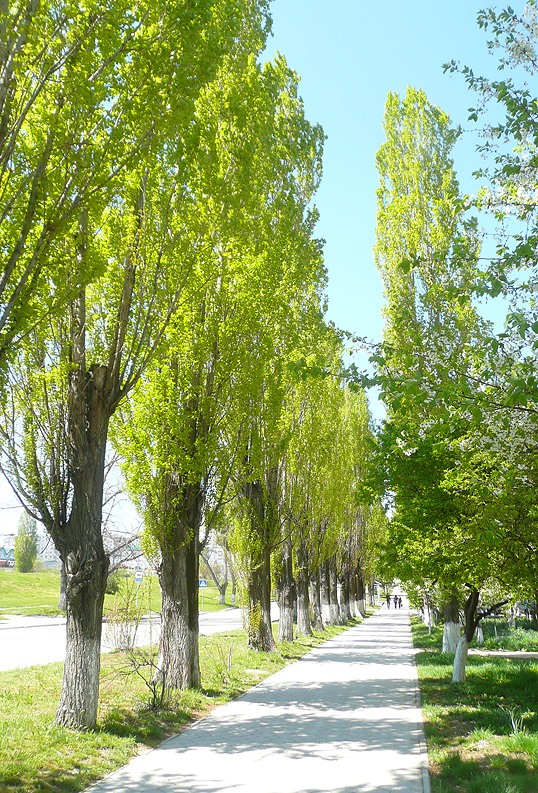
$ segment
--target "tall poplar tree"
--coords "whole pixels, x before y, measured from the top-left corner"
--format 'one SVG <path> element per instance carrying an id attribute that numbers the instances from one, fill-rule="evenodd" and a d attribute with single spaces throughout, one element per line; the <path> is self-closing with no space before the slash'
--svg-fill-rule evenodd
<path id="1" fill-rule="evenodd" d="M 389 414 L 384 431 L 386 442 L 386 486 L 394 495 L 395 510 L 389 534 L 390 554 L 398 577 L 437 578 L 448 586 L 457 576 L 478 582 L 484 572 L 472 551 L 459 556 L 457 549 L 462 537 L 479 539 L 485 526 L 476 522 L 471 490 L 466 490 L 467 500 L 454 498 L 444 481 L 448 471 L 465 461 L 459 445 L 465 442 L 465 426 L 457 426 L 451 438 L 439 431 L 436 424 L 439 413 L 436 400 L 454 381 L 463 380 L 481 346 L 481 336 L 485 327 L 469 299 L 469 288 L 474 272 L 474 230 L 472 222 L 464 220 L 450 153 L 457 136 L 445 114 L 426 100 L 424 92 L 409 88 L 403 100 L 389 93 L 385 118 L 386 140 L 376 157 L 380 174 L 376 260 L 384 280 L 387 298 L 384 347 L 378 360 Z"/>
<path id="2" fill-rule="evenodd" d="M 194 273 L 168 330 L 162 354 L 129 404 L 129 422 L 117 430 L 118 446 L 127 451 L 124 467 L 127 484 L 145 519 L 146 538 L 158 558 L 163 601 L 161 644 L 158 666 L 167 686 L 182 688 L 199 685 L 198 642 L 198 561 L 204 532 L 209 530 L 223 499 L 239 489 L 245 439 L 258 406 L 254 399 L 263 368 L 271 366 L 277 327 L 296 321 L 288 304 L 296 291 L 314 292 L 321 270 L 318 247 L 311 239 L 313 219 L 305 209 L 319 176 L 322 133 L 306 121 L 301 101 L 297 98 L 297 78 L 282 58 L 262 67 L 256 61 L 264 42 L 264 31 L 258 21 L 239 38 L 229 59 L 197 101 L 195 118 L 198 155 L 188 170 L 189 195 L 194 201 L 191 232 Z"/>
<path id="3" fill-rule="evenodd" d="M 265 2 L 201 1 L 172 7 L 165 3 L 153 3 L 125 11 L 126 18 L 148 26 L 148 38 L 135 41 L 141 46 L 140 59 L 134 61 L 128 54 L 117 66 L 118 75 L 129 82 L 129 103 L 122 111 L 131 121 L 133 134 L 143 132 L 147 143 L 137 160 L 131 159 L 106 206 L 80 204 L 71 233 L 55 240 L 71 272 L 68 330 L 43 342 L 47 357 L 57 355 L 45 368 L 43 385 L 47 382 L 47 369 L 57 371 L 63 379 L 63 411 L 69 484 L 60 523 L 55 524 L 52 536 L 67 571 L 67 649 L 57 723 L 78 728 L 94 727 L 97 713 L 102 610 L 108 563 L 101 530 L 106 445 L 110 420 L 122 401 L 135 386 L 156 353 L 193 263 L 187 255 L 182 210 L 191 201 L 184 188 L 183 167 L 197 150 L 192 135 L 195 101 L 204 85 L 212 79 L 247 18 L 265 13 Z M 50 499 L 58 496 L 45 491 L 40 473 L 46 470 L 37 459 L 29 479 L 34 508 L 42 510 L 45 524 Z M 89 287 L 81 276 L 94 262 L 100 277 Z M 21 425 L 35 431 L 31 411 Z M 127 142 L 122 139 L 115 153 L 120 156 Z M 20 426 L 15 419 L 10 428 L 16 434 Z M 36 453 L 46 445 L 36 444 Z M 71 111 L 76 114 L 76 100 Z"/>

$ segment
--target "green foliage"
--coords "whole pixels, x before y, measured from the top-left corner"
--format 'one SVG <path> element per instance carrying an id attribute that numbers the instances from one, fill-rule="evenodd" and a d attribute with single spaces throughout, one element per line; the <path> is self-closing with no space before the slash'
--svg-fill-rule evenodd
<path id="1" fill-rule="evenodd" d="M 14 548 L 15 564 L 16 570 L 20 573 L 28 573 L 32 571 L 37 558 L 37 535 L 36 520 L 24 512 L 19 520 L 16 538 Z"/>
<path id="2" fill-rule="evenodd" d="M 9 6 L 1 21 L 4 46 L 0 56 L 6 87 L 0 106 L 0 129 L 10 132 L 0 137 L 1 234 L 2 265 L 0 331 L 0 362 L 5 366 L 13 340 L 18 342 L 25 331 L 72 298 L 80 286 L 102 275 L 108 260 L 93 249 L 76 273 L 69 250 L 69 240 L 76 236 L 80 212 L 88 210 L 91 228 L 101 227 L 104 212 L 114 214 L 124 200 L 123 188 L 138 163 L 142 169 L 156 154 L 165 155 L 165 138 L 171 132 L 184 157 L 188 150 L 188 128 L 194 104 L 203 85 L 214 77 L 216 68 L 240 31 L 255 23 L 261 46 L 270 26 L 265 0 L 249 4 L 226 0 L 201 0 L 172 7 L 163 2 L 142 3 L 135 8 L 124 0 L 116 0 L 105 7 L 91 0 L 82 7 L 62 0 L 21 9 Z"/>
<path id="3" fill-rule="evenodd" d="M 105 590 L 106 594 L 113 595 L 119 593 L 126 582 L 127 575 L 126 571 L 120 570 L 115 570 L 109 574 L 107 581 L 106 589 Z"/>
<path id="4" fill-rule="evenodd" d="M 472 377 L 488 357 L 488 328 L 468 298 L 476 275 L 478 244 L 473 223 L 464 219 L 463 205 L 449 155 L 458 133 L 450 128 L 448 117 L 428 102 L 423 92 L 409 89 L 404 100 L 389 94 L 385 119 L 386 140 L 377 156 L 380 178 L 376 256 L 387 290 L 385 341 L 374 360 L 389 413 L 377 446 L 377 461 L 371 475 L 372 485 L 391 498 L 393 514 L 382 558 L 385 578 L 395 576 L 416 587 L 436 583 L 443 590 L 468 584 L 480 588 L 487 579 L 496 577 L 508 591 L 525 583 L 528 587 L 535 573 L 532 555 L 524 550 L 534 529 L 519 497 L 519 481 L 499 444 L 488 447 L 479 442 L 486 430 Z M 513 389 L 521 388 L 514 379 Z"/>

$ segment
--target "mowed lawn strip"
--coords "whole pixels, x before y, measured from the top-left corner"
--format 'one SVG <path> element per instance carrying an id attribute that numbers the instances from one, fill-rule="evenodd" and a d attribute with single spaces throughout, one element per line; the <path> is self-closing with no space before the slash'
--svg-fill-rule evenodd
<path id="1" fill-rule="evenodd" d="M 416 656 L 432 783 L 432 793 L 538 793 L 538 659 L 469 655 L 467 663 L 466 683 L 451 684 L 453 655 L 441 653 L 443 627 L 436 627 L 430 637 L 425 626 L 416 618 L 412 618 L 413 639 L 416 648 L 424 648 Z"/>
<path id="2" fill-rule="evenodd" d="M 30 573 L 19 573 L 14 570 L 0 569 L 0 619 L 2 614 L 37 615 L 53 616 L 58 614 L 58 604 L 60 589 L 60 574 L 58 570 L 47 569 Z M 142 583 L 139 588 L 140 601 L 146 606 L 150 602 L 152 611 L 161 612 L 161 596 L 157 575 L 146 572 Z M 203 612 L 217 611 L 231 606 L 231 586 L 227 592 L 226 605 L 219 604 L 219 592 L 213 581 L 208 578 L 203 597 Z M 134 570 L 119 571 L 120 589 L 119 595 L 107 594 L 105 598 L 105 610 L 114 608 L 115 601 L 125 593 L 126 588 L 137 590 L 134 578 Z"/>
<path id="3" fill-rule="evenodd" d="M 128 665 L 124 652 L 102 655 L 99 720 L 96 732 L 78 732 L 54 726 L 54 718 L 61 686 L 62 663 L 0 673 L 0 791 L 23 793 L 80 791 L 125 763 L 141 750 L 157 745 L 218 705 L 236 698 L 261 680 L 359 621 L 352 621 L 345 626 L 330 628 L 311 637 L 302 637 L 293 643 L 278 644 L 278 652 L 265 654 L 247 650 L 245 631 L 238 631 L 199 638 L 203 690 L 175 694 L 167 706 L 158 710 L 150 708 L 151 693 L 140 676 L 126 673 Z"/>

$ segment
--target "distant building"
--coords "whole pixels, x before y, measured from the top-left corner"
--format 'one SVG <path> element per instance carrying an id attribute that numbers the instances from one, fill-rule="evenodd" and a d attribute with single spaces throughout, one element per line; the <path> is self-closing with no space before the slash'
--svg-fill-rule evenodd
<path id="1" fill-rule="evenodd" d="M 61 561 L 58 553 L 51 538 L 48 534 L 37 534 L 37 549 L 39 561 L 47 568 L 58 569 L 61 567 Z"/>
<path id="2" fill-rule="evenodd" d="M 8 550 L 13 550 L 14 548 L 16 534 L 14 533 L 12 534 L 0 534 L 0 546 Z"/>
<path id="3" fill-rule="evenodd" d="M 117 532 L 119 533 L 109 533 L 105 538 L 105 543 L 106 549 L 110 556 L 111 567 L 148 570 L 151 566 L 141 550 L 138 538 Z"/>
<path id="4" fill-rule="evenodd" d="M 0 546 L 0 568 L 14 568 L 15 564 L 14 555 L 13 549 L 8 549 Z"/>
<path id="5" fill-rule="evenodd" d="M 219 567 L 224 568 L 226 561 L 223 548 L 217 543 L 217 534 L 215 530 L 211 530 L 208 539 L 204 552 L 204 554 L 211 567 Z"/>

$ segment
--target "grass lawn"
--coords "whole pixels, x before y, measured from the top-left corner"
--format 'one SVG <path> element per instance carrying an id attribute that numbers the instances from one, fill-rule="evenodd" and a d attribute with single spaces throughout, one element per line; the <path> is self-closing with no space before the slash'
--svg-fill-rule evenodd
<path id="1" fill-rule="evenodd" d="M 442 628 L 436 628 L 431 636 L 419 620 L 413 620 L 414 647 L 425 649 L 416 655 L 431 773 L 433 793 L 538 793 L 538 659 L 468 656 L 466 683 L 455 685 L 451 683 L 453 656 L 441 653 Z"/>
<path id="2" fill-rule="evenodd" d="M 247 650 L 244 630 L 200 638 L 200 654 L 203 689 L 174 695 L 161 711 L 149 707 L 151 696 L 148 688 L 139 676 L 128 672 L 125 653 L 102 655 L 99 721 L 95 732 L 78 732 L 54 726 L 54 719 L 61 683 L 62 663 L 0 673 L 0 790 L 4 793 L 63 793 L 80 791 L 126 762 L 139 751 L 156 745 L 217 705 L 235 698 L 266 677 L 357 622 L 352 620 L 347 626 L 329 629 L 312 637 L 301 637 L 298 641 L 279 645 L 277 653 L 265 654 Z"/>
<path id="3" fill-rule="evenodd" d="M 0 613 L 35 614 L 54 615 L 58 613 L 57 607 L 60 587 L 60 575 L 58 571 L 50 570 L 28 573 L 19 573 L 14 570 L 0 569 Z"/>
<path id="4" fill-rule="evenodd" d="M 25 574 L 10 570 L 0 569 L 0 615 L 5 614 L 50 615 L 58 615 L 58 602 L 60 586 L 60 573 L 55 570 L 45 570 Z M 151 611 L 160 612 L 161 608 L 160 588 L 156 574 L 150 575 L 146 574 L 140 588 L 140 596 L 147 600 L 149 581 L 150 583 Z M 216 611 L 231 606 L 231 586 L 228 591 L 226 607 L 219 604 L 219 593 L 213 581 L 208 580 L 203 599 L 203 612 Z M 122 587 L 123 591 L 127 585 L 134 588 L 134 571 L 126 571 Z M 105 600 L 105 611 L 114 607 L 115 596 L 107 594 Z"/>

